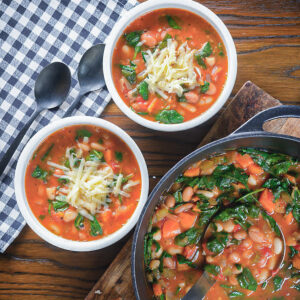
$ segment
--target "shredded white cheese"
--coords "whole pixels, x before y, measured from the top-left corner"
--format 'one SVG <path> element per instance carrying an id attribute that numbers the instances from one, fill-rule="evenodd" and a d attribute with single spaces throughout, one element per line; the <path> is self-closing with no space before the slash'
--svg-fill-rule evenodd
<path id="1" fill-rule="evenodd" d="M 133 186 L 140 183 L 140 181 L 134 181 L 129 180 L 122 188 L 123 178 L 124 178 L 123 174 L 114 175 L 112 168 L 107 163 L 99 161 L 86 161 L 82 156 L 82 151 L 79 149 L 71 148 L 67 148 L 66 153 L 66 157 L 69 161 L 70 166 L 69 168 L 50 161 L 46 162 L 51 166 L 64 171 L 64 175 L 57 175 L 56 177 L 68 180 L 66 187 L 59 190 L 60 193 L 65 194 L 67 202 L 74 207 L 85 217 L 92 220 L 94 215 L 99 211 L 101 207 L 106 208 L 111 201 L 109 195 L 130 197 L 128 189 Z"/>
<path id="2" fill-rule="evenodd" d="M 150 50 L 148 50 L 145 56 L 146 72 L 147 77 L 145 80 L 148 84 L 149 91 L 152 93 L 157 93 L 164 98 L 168 97 L 163 92 L 171 93 L 175 93 L 179 96 L 181 96 L 183 92 L 183 85 L 192 90 L 197 84 L 193 61 L 196 50 L 194 49 L 190 49 L 186 41 L 177 48 L 177 41 L 168 38 L 166 47 L 162 49 L 157 48 L 152 54 Z"/>

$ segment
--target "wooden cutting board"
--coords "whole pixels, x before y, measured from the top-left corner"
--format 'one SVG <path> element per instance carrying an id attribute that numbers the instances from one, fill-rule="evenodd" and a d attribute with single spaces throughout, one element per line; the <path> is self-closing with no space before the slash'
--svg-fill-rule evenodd
<path id="1" fill-rule="evenodd" d="M 226 109 L 216 121 L 199 146 L 206 144 L 214 140 L 227 136 L 257 113 L 273 106 L 281 105 L 280 101 L 278 101 L 248 80 L 228 105 Z M 132 236 L 117 256 L 87 296 L 85 300 L 131 300 L 135 299 L 131 278 L 131 256 Z M 281 119 L 270 121 L 263 128 L 267 131 L 286 134 L 300 137 L 300 119 L 294 119 Z"/>

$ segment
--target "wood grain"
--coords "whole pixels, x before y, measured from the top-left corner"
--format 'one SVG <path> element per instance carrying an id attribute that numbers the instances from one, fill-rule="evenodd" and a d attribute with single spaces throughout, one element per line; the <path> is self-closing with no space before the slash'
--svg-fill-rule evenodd
<path id="1" fill-rule="evenodd" d="M 200 146 L 208 143 L 212 141 L 226 136 L 235 130 L 258 112 L 274 106 L 281 105 L 280 102 L 250 82 L 246 82 L 207 134 L 200 144 Z M 135 298 L 131 280 L 131 272 L 130 267 L 132 239 L 130 239 L 91 291 L 86 298 L 86 300 L 103 300 L 116 299 L 129 300 Z M 300 119 L 280 119 L 272 121 L 273 132 L 289 134 L 297 132 L 295 136 L 300 137 Z M 269 124 L 266 129 L 271 125 Z"/>
<path id="2" fill-rule="evenodd" d="M 300 102 L 300 2 L 296 0 L 221 0 L 217 1 L 209 0 L 204 0 L 200 2 L 214 11 L 224 22 L 233 36 L 238 54 L 238 76 L 231 98 L 235 95 L 245 81 L 251 80 L 274 97 L 286 104 L 296 104 Z M 57 249 L 44 242 L 26 226 L 21 234 L 5 253 L 0 255 L 0 299 L 58 299 L 79 298 L 83 299 L 98 279 L 104 272 L 125 241 L 104 251 L 97 251 L 90 253 L 74 253 Z M 112 102 L 106 109 L 101 117 L 116 124 L 126 130 L 135 140 L 145 156 L 150 176 L 150 189 L 154 186 L 165 172 L 179 160 L 194 149 L 212 126 L 216 118 L 203 126 L 183 133 L 165 134 L 148 130 L 136 124 L 123 115 Z"/>

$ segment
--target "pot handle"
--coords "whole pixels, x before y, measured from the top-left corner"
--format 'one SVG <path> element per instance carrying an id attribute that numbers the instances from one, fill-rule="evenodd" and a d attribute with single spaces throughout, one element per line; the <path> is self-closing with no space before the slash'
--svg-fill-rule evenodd
<path id="1" fill-rule="evenodd" d="M 232 133 L 234 134 L 238 133 L 255 132 L 259 132 L 263 131 L 263 124 L 267 121 L 268 121 L 279 118 L 300 118 L 300 106 L 292 105 L 281 105 L 279 106 L 273 107 L 263 111 L 257 114 Z"/>

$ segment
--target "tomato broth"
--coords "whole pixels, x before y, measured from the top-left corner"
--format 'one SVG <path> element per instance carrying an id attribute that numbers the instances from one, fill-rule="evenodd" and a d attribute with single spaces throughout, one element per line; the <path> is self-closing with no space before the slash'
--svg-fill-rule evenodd
<path id="1" fill-rule="evenodd" d="M 139 167 L 134 155 L 127 145 L 118 137 L 112 133 L 99 127 L 90 125 L 74 125 L 59 130 L 53 133 L 44 140 L 33 154 L 26 171 L 25 182 L 25 190 L 27 199 L 32 211 L 41 224 L 52 232 L 64 238 L 79 241 L 86 241 L 98 239 L 108 235 L 120 229 L 128 220 L 136 209 L 141 194 L 141 176 Z"/>
<path id="2" fill-rule="evenodd" d="M 149 120 L 166 124 L 174 124 L 188 121 L 198 116 L 210 108 L 220 96 L 227 78 L 228 64 L 226 50 L 220 37 L 214 28 L 207 22 L 199 16 L 189 11 L 178 9 L 159 9 L 148 13 L 138 18 L 129 25 L 119 39 L 114 50 L 112 65 L 113 80 L 119 94 L 125 103 L 136 113 Z"/>

